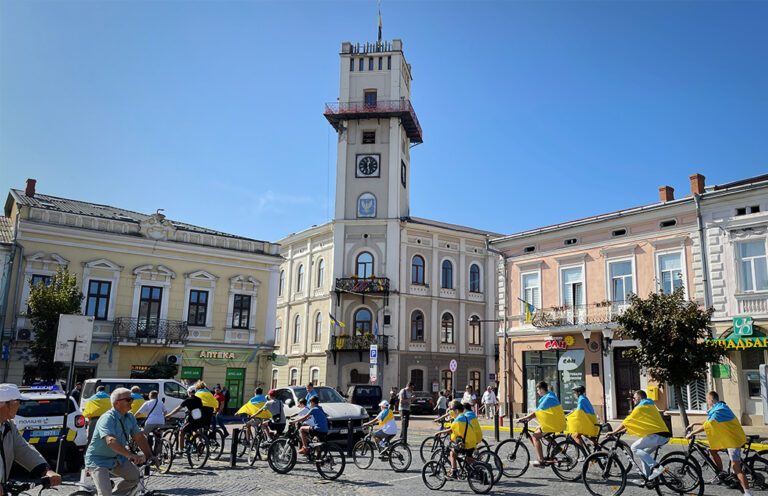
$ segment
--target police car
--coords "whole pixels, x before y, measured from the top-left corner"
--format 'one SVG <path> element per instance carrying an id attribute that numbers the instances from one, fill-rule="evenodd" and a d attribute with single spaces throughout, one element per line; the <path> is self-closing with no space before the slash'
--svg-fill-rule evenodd
<path id="1" fill-rule="evenodd" d="M 82 467 L 84 453 L 87 441 L 87 431 L 85 425 L 85 419 L 74 398 L 69 397 L 69 404 L 67 408 L 67 425 L 62 434 L 62 423 L 66 401 L 66 394 L 55 386 L 33 386 L 19 388 L 23 396 L 15 421 L 17 426 L 23 437 L 47 459 L 55 460 L 57 455 L 59 435 L 63 437 L 62 458 L 68 471 L 77 471 Z"/>

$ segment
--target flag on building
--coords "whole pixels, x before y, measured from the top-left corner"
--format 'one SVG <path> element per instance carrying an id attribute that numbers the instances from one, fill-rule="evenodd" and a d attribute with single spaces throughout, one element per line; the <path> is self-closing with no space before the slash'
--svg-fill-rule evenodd
<path id="1" fill-rule="evenodd" d="M 518 297 L 519 300 L 524 303 L 524 307 L 525 321 L 527 323 L 531 321 L 533 313 L 535 312 L 535 307 L 531 304 L 524 300 Z"/>
<path id="2" fill-rule="evenodd" d="M 337 320 L 333 315 L 329 314 L 329 315 L 331 322 L 332 323 L 340 327 L 345 327 L 345 324 Z"/>
<path id="3" fill-rule="evenodd" d="M 378 327 L 379 329 L 378 319 L 375 323 L 374 330 L 374 336 L 378 336 Z"/>
<path id="4" fill-rule="evenodd" d="M 380 8 L 379 6 L 378 17 L 378 43 L 382 43 L 382 22 L 381 17 Z"/>

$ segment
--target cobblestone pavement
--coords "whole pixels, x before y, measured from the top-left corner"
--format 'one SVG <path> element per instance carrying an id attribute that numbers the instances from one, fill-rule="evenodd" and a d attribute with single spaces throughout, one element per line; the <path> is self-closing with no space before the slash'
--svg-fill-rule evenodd
<path id="1" fill-rule="evenodd" d="M 284 475 L 274 473 L 265 461 L 257 461 L 253 467 L 249 467 L 244 459 L 239 460 L 235 468 L 230 467 L 228 450 L 219 461 L 210 461 L 206 468 L 192 471 L 184 462 L 175 464 L 171 474 L 153 475 L 147 479 L 148 489 L 157 490 L 166 495 L 230 495 L 267 494 L 276 496 L 301 494 L 306 495 L 342 495 L 353 494 L 361 496 L 406 495 L 410 496 L 436 494 L 426 488 L 421 478 L 422 463 L 418 454 L 419 443 L 435 429 L 425 429 L 430 425 L 426 423 L 408 433 L 414 460 L 406 473 L 394 473 L 388 465 L 377 459 L 368 470 L 359 470 L 348 457 L 345 470 L 338 481 L 324 481 L 311 464 L 299 461 L 293 471 Z M 581 495 L 587 494 L 581 482 L 564 482 L 557 478 L 551 470 L 531 467 L 523 476 L 517 479 L 504 478 L 494 486 L 492 494 L 547 495 Z M 465 481 L 447 482 L 439 494 L 473 494 Z M 633 487 L 630 479 L 624 494 L 632 496 L 656 494 L 645 489 Z M 734 491 L 707 485 L 707 494 L 740 494 Z M 485 431 L 486 439 L 493 444 L 493 432 Z M 57 493 L 66 496 L 71 491 L 63 490 Z M 69 474 L 65 480 L 74 480 L 74 474 Z M 507 437 L 509 433 L 502 433 L 502 440 Z"/>

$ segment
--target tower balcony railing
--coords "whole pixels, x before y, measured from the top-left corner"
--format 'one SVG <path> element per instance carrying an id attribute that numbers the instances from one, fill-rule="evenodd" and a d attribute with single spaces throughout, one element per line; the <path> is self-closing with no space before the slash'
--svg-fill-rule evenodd
<path id="1" fill-rule="evenodd" d="M 342 131 L 341 121 L 345 119 L 352 119 L 394 117 L 402 117 L 404 128 L 411 142 L 419 143 L 423 141 L 421 127 L 415 112 L 409 100 L 402 99 L 400 100 L 379 100 L 375 102 L 358 101 L 354 102 L 331 102 L 325 104 L 324 115 L 337 131 Z"/>
<path id="2" fill-rule="evenodd" d="M 510 316 L 511 327 L 530 325 L 539 328 L 577 327 L 599 324 L 610 324 L 629 307 L 629 303 L 625 301 L 614 302 L 606 301 L 601 303 L 582 305 L 567 305 L 538 309 L 532 314 L 529 321 L 526 315 Z"/>
<path id="3" fill-rule="evenodd" d="M 348 277 L 346 278 L 337 278 L 335 288 L 336 292 L 343 292 L 359 294 L 389 294 L 390 284 L 389 278 L 383 277 L 362 278 L 354 277 Z"/>
<path id="4" fill-rule="evenodd" d="M 164 344 L 186 344 L 188 337 L 188 326 L 186 321 L 182 321 L 161 319 L 142 319 L 130 317 L 116 317 L 114 321 L 113 336 L 119 341 L 131 341 L 139 343 Z"/>
<path id="5" fill-rule="evenodd" d="M 335 365 L 338 352 L 357 352 L 361 362 L 364 354 L 369 354 L 371 345 L 377 345 L 378 353 L 384 354 L 387 365 L 389 362 L 389 350 L 388 348 L 389 336 L 379 335 L 378 336 L 371 333 L 367 333 L 352 335 L 344 333 L 331 337 L 329 348 L 334 360 Z"/>

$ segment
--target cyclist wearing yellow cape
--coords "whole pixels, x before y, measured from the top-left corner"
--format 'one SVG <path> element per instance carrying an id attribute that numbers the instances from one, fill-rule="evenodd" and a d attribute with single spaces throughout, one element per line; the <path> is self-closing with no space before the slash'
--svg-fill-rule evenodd
<path id="1" fill-rule="evenodd" d="M 598 420 L 593 407 L 591 403 L 585 395 L 585 388 L 582 384 L 573 388 L 573 392 L 577 397 L 577 405 L 575 410 L 566 417 L 567 425 L 567 433 L 572 434 L 573 438 L 580 446 L 584 447 L 583 441 L 580 436 L 584 435 L 590 437 L 598 437 L 599 431 Z"/>
<path id="2" fill-rule="evenodd" d="M 705 431 L 710 445 L 710 456 L 721 473 L 723 469 L 718 450 L 727 449 L 733 472 L 737 477 L 744 491 L 744 496 L 752 496 L 747 480 L 741 469 L 741 461 L 742 447 L 746 442 L 746 436 L 740 423 L 731 410 L 724 402 L 719 401 L 719 396 L 717 392 L 711 390 L 707 395 L 707 402 L 710 407 L 707 421 L 692 423 L 690 427 L 702 425 L 685 436 L 689 439 L 696 434 Z M 719 474 L 709 483 L 720 484 Z"/>
<path id="3" fill-rule="evenodd" d="M 519 423 L 525 422 L 531 419 L 535 416 L 541 426 L 531 435 L 531 441 L 537 453 L 538 460 L 530 464 L 535 467 L 543 467 L 544 463 L 543 448 L 542 450 L 541 439 L 545 433 L 555 433 L 564 431 L 566 428 L 566 421 L 563 409 L 555 393 L 548 391 L 548 384 L 542 380 L 536 386 L 537 394 L 541 397 L 536 411 L 524 417 L 517 419 Z"/>
<path id="4" fill-rule="evenodd" d="M 636 405 L 628 417 L 624 419 L 622 425 L 608 435 L 615 435 L 627 431 L 631 436 L 641 437 L 631 445 L 631 451 L 641 461 L 640 468 L 647 479 L 652 481 L 664 472 L 665 468 L 654 460 L 651 454 L 657 447 L 667 444 L 671 438 L 671 434 L 663 420 L 660 413 L 653 400 L 648 399 L 645 391 L 639 390 L 633 394 L 633 400 Z M 646 481 L 640 480 L 639 485 L 644 486 Z"/>

